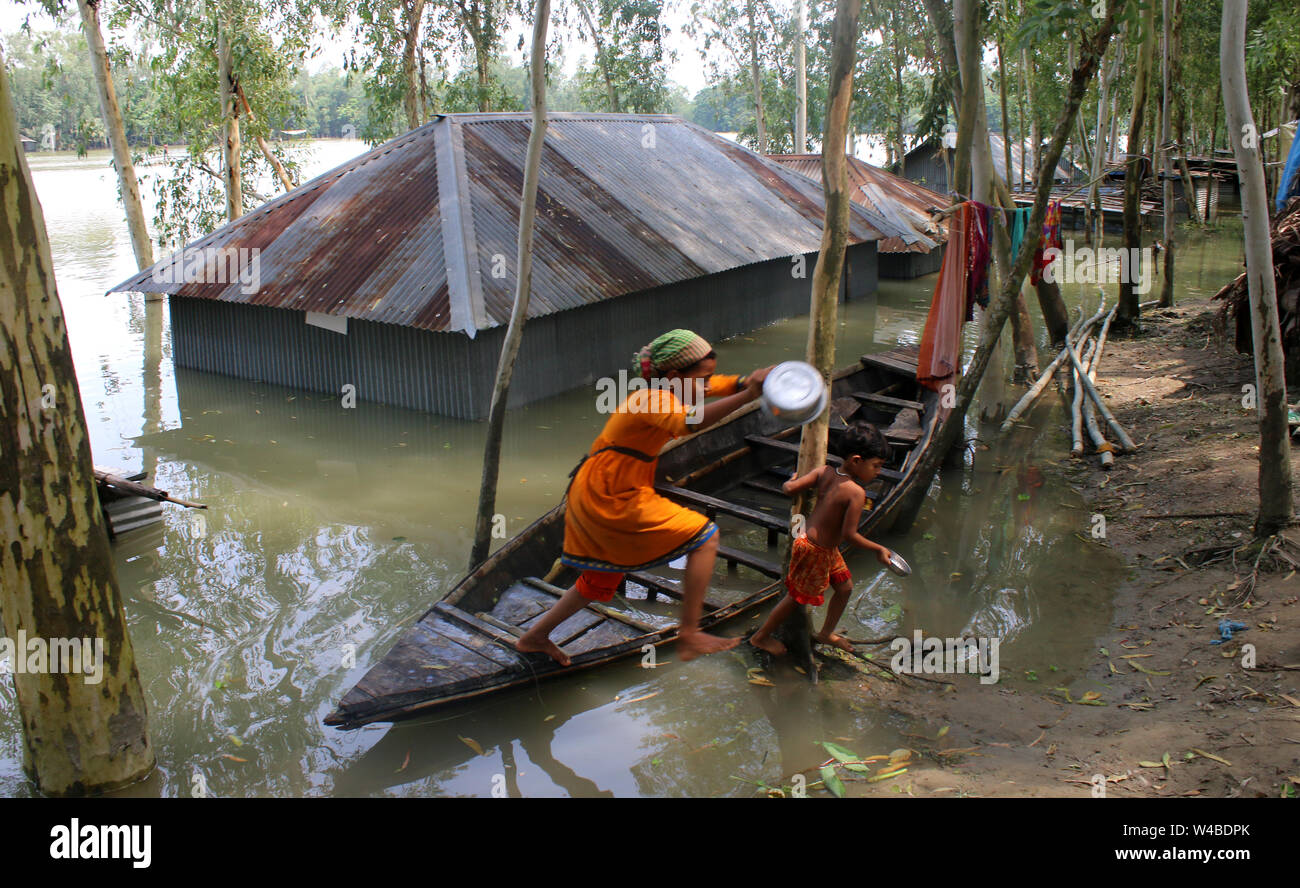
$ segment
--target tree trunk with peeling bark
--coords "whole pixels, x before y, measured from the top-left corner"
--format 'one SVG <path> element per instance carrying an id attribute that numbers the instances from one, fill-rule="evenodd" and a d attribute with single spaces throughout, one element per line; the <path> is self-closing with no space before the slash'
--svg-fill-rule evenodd
<path id="1" fill-rule="evenodd" d="M 763 96 L 761 75 L 758 58 L 757 25 L 754 0 L 748 0 L 747 7 L 748 11 L 751 76 L 755 104 L 756 126 L 757 152 L 764 155 L 767 153 L 767 145 Z"/>
<path id="2" fill-rule="evenodd" d="M 806 68 L 806 23 L 805 0 L 796 0 L 796 22 L 797 28 L 795 53 L 796 71 L 796 112 L 794 153 L 801 154 L 807 151 L 807 91 Z"/>
<path id="3" fill-rule="evenodd" d="M 485 560 L 489 552 L 500 465 L 500 455 L 510 383 L 526 322 L 531 285 L 532 247 L 540 166 L 546 131 L 546 37 L 551 0 L 537 0 L 536 4 L 530 61 L 532 97 L 532 123 L 525 161 L 519 225 L 516 268 L 517 272 L 515 299 L 502 348 L 490 408 L 474 541 L 469 566 L 471 571 Z"/>
<path id="4" fill-rule="evenodd" d="M 220 102 L 223 117 L 222 124 L 223 137 L 222 154 L 223 160 L 222 177 L 225 188 L 227 217 L 232 222 L 243 214 L 240 123 L 236 92 L 237 83 L 233 67 L 233 51 L 230 43 L 228 10 L 224 4 L 220 8 L 217 30 L 218 82 Z"/>
<path id="5" fill-rule="evenodd" d="M 849 233 L 850 200 L 845 149 L 852 95 L 852 81 L 861 7 L 861 0 L 838 0 L 833 24 L 827 112 L 823 140 L 822 167 L 825 207 L 821 246 L 812 278 L 807 361 L 817 368 L 828 387 L 835 367 L 835 349 L 839 295 Z M 802 475 L 826 464 L 829 424 L 828 406 L 818 418 L 803 427 L 797 465 L 797 474 Z M 812 630 L 807 607 L 799 607 L 782 631 L 806 635 Z M 808 511 L 810 494 L 797 497 L 790 516 Z M 815 679 L 815 669 L 809 669 L 810 678 Z"/>
<path id="6" fill-rule="evenodd" d="M 99 0 L 78 0 L 83 29 L 88 45 L 102 114 L 118 180 L 120 196 L 124 205 L 128 228 L 138 269 L 146 269 L 154 264 L 152 245 L 150 240 L 138 182 L 126 137 L 124 123 L 117 97 L 110 63 L 101 30 L 99 15 Z"/>
<path id="7" fill-rule="evenodd" d="M 1223 0 L 1220 49 L 1221 80 L 1227 127 L 1242 185 L 1242 208 L 1260 431 L 1259 464 L 1259 509 L 1254 527 L 1256 537 L 1267 537 L 1286 527 L 1292 519 L 1293 499 L 1284 357 L 1281 340 L 1271 236 L 1260 137 L 1252 118 L 1245 71 L 1246 0 Z"/>
<path id="8" fill-rule="evenodd" d="M 412 0 L 403 6 L 407 17 L 405 24 L 403 55 L 403 72 L 406 85 L 404 100 L 404 106 L 409 129 L 415 129 L 422 124 L 420 109 L 419 68 L 417 64 L 419 35 L 425 0 Z"/>
<path id="9" fill-rule="evenodd" d="M 6 543 L 0 550 L 0 632 L 16 645 L 21 632 L 30 642 L 12 656 L 26 658 L 23 670 L 13 669 L 23 735 L 24 768 L 41 792 L 50 795 L 86 795 L 116 789 L 144 778 L 154 767 L 145 700 L 134 658 L 105 525 L 96 490 L 87 428 L 55 280 L 43 215 L 19 141 L 7 73 L 0 58 L 0 526 L 6 528 Z M 30 639 L 40 639 L 52 656 L 56 641 L 92 639 L 91 660 L 103 659 L 89 674 L 52 670 L 53 660 L 34 672 Z"/>

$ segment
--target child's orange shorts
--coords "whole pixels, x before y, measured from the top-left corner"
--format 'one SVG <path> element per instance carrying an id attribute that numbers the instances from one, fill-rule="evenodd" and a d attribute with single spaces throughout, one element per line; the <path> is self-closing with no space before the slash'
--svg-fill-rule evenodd
<path id="1" fill-rule="evenodd" d="M 790 565 L 785 581 L 789 593 L 801 605 L 819 606 L 824 603 L 824 590 L 830 585 L 851 582 L 852 577 L 842 556 L 838 549 L 821 547 L 804 537 L 796 537 L 793 542 Z"/>

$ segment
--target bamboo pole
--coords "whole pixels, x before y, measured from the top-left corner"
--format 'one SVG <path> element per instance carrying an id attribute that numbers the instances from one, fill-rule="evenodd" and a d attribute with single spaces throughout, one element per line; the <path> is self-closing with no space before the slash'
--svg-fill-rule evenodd
<path id="1" fill-rule="evenodd" d="M 1082 383 L 1086 392 L 1092 398 L 1105 421 L 1115 434 L 1125 451 L 1133 452 L 1137 449 L 1135 444 L 1104 403 L 1097 389 L 1087 377 L 1084 369 Z M 1071 361 L 1076 370 L 1083 370 L 1082 363 L 1077 350 L 1073 345 L 1067 345 Z"/>
<path id="2" fill-rule="evenodd" d="M 1087 374 L 1087 367 L 1092 358 L 1096 348 L 1096 342 L 1090 339 L 1086 344 L 1087 349 L 1083 357 L 1083 368 L 1075 367 L 1072 374 L 1073 388 L 1073 395 L 1071 409 L 1072 456 L 1082 456 L 1084 450 L 1083 433 L 1083 387 L 1079 380 L 1080 373 Z"/>
<path id="3" fill-rule="evenodd" d="M 1033 403 L 1046 388 L 1058 368 L 1068 357 L 1067 350 L 1063 347 L 1056 358 L 1044 369 L 1039 377 L 1008 414 L 999 430 L 1004 433 L 1009 431 L 1013 425 Z M 1085 322 L 1080 308 L 1080 317 L 1067 336 L 1067 340 L 1073 336 L 1082 336 L 1095 323 L 1102 318 L 1104 309 L 1099 307 L 1097 314 Z"/>

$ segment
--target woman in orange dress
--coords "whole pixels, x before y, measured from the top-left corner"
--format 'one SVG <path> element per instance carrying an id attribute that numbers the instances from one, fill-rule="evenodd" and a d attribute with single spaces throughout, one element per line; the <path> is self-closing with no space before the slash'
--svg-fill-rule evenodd
<path id="1" fill-rule="evenodd" d="M 574 586 L 515 643 L 520 652 L 544 652 L 566 667 L 571 660 L 548 636 L 562 622 L 590 601 L 609 602 L 626 574 L 687 556 L 679 635 L 682 660 L 734 647 L 740 639 L 723 639 L 698 631 L 703 599 L 713 572 L 718 544 L 716 526 L 711 520 L 654 492 L 654 479 L 659 451 L 669 440 L 704 429 L 759 397 L 768 367 L 744 377 L 714 375 L 716 357 L 707 340 L 688 330 L 672 330 L 643 348 L 634 358 L 635 369 L 650 385 L 631 393 L 612 415 L 573 475 L 567 496 L 562 563 L 583 571 Z M 704 397 L 718 398 L 704 405 Z"/>

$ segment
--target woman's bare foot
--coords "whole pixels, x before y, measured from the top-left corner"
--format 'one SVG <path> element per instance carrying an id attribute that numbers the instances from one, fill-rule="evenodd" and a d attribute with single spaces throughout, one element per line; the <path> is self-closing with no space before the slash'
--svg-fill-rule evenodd
<path id="1" fill-rule="evenodd" d="M 689 661 L 699 656 L 725 651 L 735 648 L 742 639 L 738 638 L 723 638 L 697 631 L 690 633 L 681 633 L 679 637 L 680 651 L 680 659 L 684 662 Z"/>
<path id="2" fill-rule="evenodd" d="M 516 650 L 522 653 L 540 652 L 549 656 L 562 666 L 571 666 L 571 659 L 557 645 L 548 638 L 539 638 L 530 637 L 533 633 L 527 633 L 517 639 L 514 645 Z"/>
<path id="3" fill-rule="evenodd" d="M 814 640 L 818 643 L 831 645 L 850 653 L 854 653 L 854 648 L 851 642 L 842 636 L 832 633 L 822 633 L 814 636 Z"/>
<path id="4" fill-rule="evenodd" d="M 770 636 L 759 639 L 757 633 L 749 638 L 749 643 L 755 647 L 775 656 L 780 656 L 786 654 L 787 650 L 784 644 L 778 640 Z"/>

